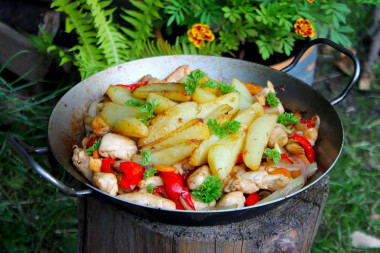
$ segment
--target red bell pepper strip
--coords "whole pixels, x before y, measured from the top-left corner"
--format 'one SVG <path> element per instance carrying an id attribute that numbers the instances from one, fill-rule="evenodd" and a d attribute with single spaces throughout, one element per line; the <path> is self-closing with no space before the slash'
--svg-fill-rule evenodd
<path id="1" fill-rule="evenodd" d="M 143 178 L 143 175 L 145 170 L 140 164 L 133 162 L 130 161 L 120 162 L 120 166 L 119 168 L 124 174 L 122 177 L 120 182 L 120 186 L 124 189 L 129 189 L 133 190 Z"/>
<path id="2" fill-rule="evenodd" d="M 247 206 L 251 206 L 255 204 L 260 201 L 259 196 L 255 191 L 254 193 L 253 193 L 247 196 L 249 197 L 246 198 L 245 205 Z"/>
<path id="3" fill-rule="evenodd" d="M 299 122 L 306 125 L 307 128 L 313 128 L 314 127 L 309 121 L 302 119 L 300 119 Z"/>
<path id="4" fill-rule="evenodd" d="M 111 158 L 112 157 L 102 158 L 101 171 L 104 173 L 109 173 L 116 174 L 116 173 L 111 167 L 112 165 L 115 161 L 115 159 Z"/>
<path id="5" fill-rule="evenodd" d="M 128 85 L 120 84 L 115 85 L 117 86 L 121 86 L 127 88 L 132 91 L 136 88 L 140 86 L 143 86 L 147 84 L 149 82 L 147 81 L 142 81 L 144 82 L 140 82 Z"/>
<path id="6" fill-rule="evenodd" d="M 296 133 L 294 133 L 292 137 L 295 140 L 300 143 L 303 147 L 305 151 L 305 154 L 309 162 L 312 163 L 315 161 L 315 154 L 314 150 L 312 146 L 307 139 L 306 139 L 300 135 Z"/>
<path id="7" fill-rule="evenodd" d="M 156 186 L 154 189 L 152 194 L 160 197 L 167 198 L 168 198 L 168 195 L 165 190 L 165 186 L 163 185 L 158 185 L 160 186 Z"/>
<path id="8" fill-rule="evenodd" d="M 176 199 L 178 199 L 181 195 L 191 209 L 195 210 L 194 204 L 193 204 L 189 190 L 185 187 L 183 181 L 182 176 L 173 172 L 160 172 L 160 175 L 163 181 L 165 186 L 165 190 L 171 200 Z"/>
<path id="9" fill-rule="evenodd" d="M 243 152 L 239 153 L 239 154 L 237 158 L 237 160 L 235 164 L 240 164 L 242 162 L 243 158 Z"/>
<path id="10" fill-rule="evenodd" d="M 97 138 L 91 137 L 87 143 L 86 145 L 86 149 L 87 149 L 93 146 L 95 142 L 99 140 L 99 138 Z"/>
<path id="11" fill-rule="evenodd" d="M 282 153 L 281 156 L 281 158 L 286 160 L 290 163 L 292 164 L 295 163 L 291 160 L 290 159 L 287 155 L 286 153 Z"/>

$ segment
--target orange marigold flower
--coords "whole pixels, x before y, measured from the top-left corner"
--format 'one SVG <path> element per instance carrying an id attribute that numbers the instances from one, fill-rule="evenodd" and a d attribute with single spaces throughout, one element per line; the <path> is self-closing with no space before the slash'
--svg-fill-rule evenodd
<path id="1" fill-rule="evenodd" d="M 193 42 L 196 47 L 200 47 L 203 40 L 212 41 L 216 38 L 215 37 L 212 31 L 210 30 L 208 25 L 204 24 L 194 24 L 191 29 L 187 30 L 189 31 L 187 32 L 189 41 Z"/>
<path id="2" fill-rule="evenodd" d="M 313 25 L 311 23 L 308 19 L 298 18 L 295 23 L 294 26 L 296 34 L 301 35 L 304 37 L 313 37 L 315 36 L 314 29 Z"/>
<path id="3" fill-rule="evenodd" d="M 314 0 L 308 0 L 308 2 L 312 3 Z"/>

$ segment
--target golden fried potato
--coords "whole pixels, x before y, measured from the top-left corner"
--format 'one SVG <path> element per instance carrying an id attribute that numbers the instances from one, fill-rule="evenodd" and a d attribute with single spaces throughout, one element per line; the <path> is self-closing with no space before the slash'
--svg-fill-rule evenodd
<path id="1" fill-rule="evenodd" d="M 230 106 L 231 105 L 226 104 L 222 104 L 204 118 L 206 123 L 207 123 L 208 119 L 213 119 L 217 120 L 218 123 L 222 125 L 226 123 L 226 121 L 228 121 L 234 116 L 237 111 L 237 109 Z"/>
<path id="2" fill-rule="evenodd" d="M 151 164 L 158 164 L 173 165 L 184 159 L 188 157 L 199 144 L 199 141 L 195 140 L 178 145 L 174 146 L 154 152 L 151 153 Z M 142 163 L 144 158 L 140 155 L 134 155 L 131 160 L 137 163 Z"/>
<path id="3" fill-rule="evenodd" d="M 177 83 L 155 83 L 151 84 L 148 84 L 144 86 L 140 86 L 135 89 L 132 91 L 132 95 L 137 98 L 144 99 L 146 99 L 150 93 L 153 93 L 158 94 L 172 100 L 181 102 L 188 101 L 191 99 L 191 95 L 186 92 L 185 88 L 186 87 L 181 84 Z"/>
<path id="4" fill-rule="evenodd" d="M 193 102 L 185 102 L 176 105 L 166 110 L 153 119 L 150 123 L 148 136 L 144 138 L 139 139 L 138 144 L 139 147 L 146 145 L 155 141 L 163 137 L 173 131 L 187 122 L 195 118 L 198 112 L 198 107 L 197 103 Z"/>
<path id="5" fill-rule="evenodd" d="M 195 166 L 199 166 L 205 164 L 207 164 L 208 160 L 208 156 L 209 148 L 218 141 L 219 141 L 219 137 L 215 135 L 211 135 L 210 138 L 205 140 L 194 150 L 189 159 L 189 164 Z"/>
<path id="6" fill-rule="evenodd" d="M 131 91 L 127 88 L 120 86 L 110 85 L 107 90 L 106 93 L 111 100 L 112 102 L 125 105 L 128 100 L 131 99 L 135 99 L 132 95 Z"/>
<path id="7" fill-rule="evenodd" d="M 161 138 L 156 141 L 149 144 L 141 147 L 141 149 L 148 149 L 152 151 L 156 151 L 159 150 L 184 143 L 189 140 L 198 140 L 203 141 L 201 140 L 209 139 L 210 135 L 208 127 L 204 121 L 204 120 L 196 118 L 186 123 L 177 129 L 165 136 Z"/>
<path id="8" fill-rule="evenodd" d="M 245 131 L 250 125 L 253 121 L 264 114 L 264 111 L 263 106 L 256 102 L 246 109 L 239 112 L 235 118 L 233 119 L 240 122 L 241 124 L 240 131 Z"/>
<path id="9" fill-rule="evenodd" d="M 154 109 L 154 113 L 157 114 L 159 114 L 164 111 L 171 107 L 175 106 L 177 103 L 167 98 L 157 94 L 153 93 L 149 93 L 147 100 L 148 101 L 155 99 L 157 100 L 158 104 L 158 106 Z"/>
<path id="10" fill-rule="evenodd" d="M 127 136 L 134 137 L 142 138 L 147 136 L 149 131 L 147 126 L 139 120 L 135 118 L 130 117 L 132 118 L 121 119 L 114 124 L 112 130 L 111 129 L 112 132 Z"/>
<path id="11" fill-rule="evenodd" d="M 219 97 L 209 102 L 205 103 L 199 105 L 199 114 L 196 116 L 200 118 L 205 118 L 209 114 L 221 105 L 226 104 L 227 104 L 233 108 L 238 109 L 239 107 L 239 99 L 240 97 L 238 92 L 233 92 L 226 94 Z"/>
<path id="12" fill-rule="evenodd" d="M 106 102 L 100 114 L 106 123 L 112 126 L 117 122 L 121 120 L 122 119 L 133 118 L 137 118 L 139 114 L 139 107 L 134 106 L 124 105 L 112 102 Z"/>
<path id="13" fill-rule="evenodd" d="M 245 141 L 243 153 L 243 159 L 245 163 L 250 169 L 254 170 L 258 170 L 261 162 L 264 151 L 267 146 L 268 140 L 271 133 L 276 123 L 278 116 L 277 114 L 265 114 L 258 118 L 249 126 L 246 140 Z"/>
<path id="14" fill-rule="evenodd" d="M 193 101 L 197 102 L 199 104 L 209 102 L 217 98 L 217 96 L 213 93 L 208 90 L 202 89 L 204 88 L 197 87 L 195 90 L 194 94 L 192 96 Z"/>
<path id="15" fill-rule="evenodd" d="M 210 147 L 208 154 L 208 162 L 213 175 L 217 176 L 222 182 L 226 178 L 231 171 L 237 160 L 239 154 L 242 152 L 244 141 L 246 134 L 243 130 L 238 132 L 230 135 L 220 140 L 216 143 Z"/>
<path id="16" fill-rule="evenodd" d="M 232 86 L 238 91 L 240 95 L 239 106 L 240 110 L 243 110 L 249 107 L 253 102 L 253 98 L 250 92 L 242 82 L 236 79 L 233 79 L 231 82 L 231 86 Z"/>

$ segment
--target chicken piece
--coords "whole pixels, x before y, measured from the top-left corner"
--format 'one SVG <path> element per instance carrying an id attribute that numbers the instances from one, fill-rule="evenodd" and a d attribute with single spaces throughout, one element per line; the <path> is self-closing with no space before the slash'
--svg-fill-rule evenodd
<path id="1" fill-rule="evenodd" d="M 100 189 L 101 190 L 113 196 L 116 196 L 118 192 L 118 184 L 117 179 L 115 175 L 111 173 L 109 173 L 95 172 L 93 178 L 94 185 Z"/>
<path id="2" fill-rule="evenodd" d="M 233 191 L 235 192 L 231 192 L 223 196 L 218 202 L 216 206 L 217 207 L 224 207 L 239 208 L 244 207 L 245 199 L 245 198 L 242 192 L 240 191 Z"/>
<path id="3" fill-rule="evenodd" d="M 272 82 L 268 80 L 267 83 L 267 87 L 261 90 L 259 94 L 257 95 L 261 96 L 259 95 L 264 95 L 265 97 L 271 92 L 276 93 L 274 87 L 273 83 Z M 280 101 L 278 106 L 277 107 L 277 108 L 279 112 L 280 113 L 284 113 L 285 111 L 284 107 L 283 106 Z"/>
<path id="4" fill-rule="evenodd" d="M 258 94 L 260 95 L 255 95 L 254 97 L 257 102 L 261 105 L 265 105 L 266 103 L 266 98 L 264 94 Z"/>
<path id="5" fill-rule="evenodd" d="M 155 186 L 158 186 L 163 185 L 163 182 L 160 176 L 153 176 L 151 177 L 150 177 L 145 180 L 144 179 L 139 182 L 138 187 L 141 188 L 145 188 L 149 186 L 151 184 Z"/>
<path id="6" fill-rule="evenodd" d="M 194 205 L 195 210 L 199 211 L 202 210 L 209 209 L 207 208 L 214 207 L 216 204 L 216 200 L 214 200 L 210 203 L 204 203 L 198 200 L 195 196 L 191 194 L 191 199 Z M 186 201 L 181 197 L 179 198 L 181 203 L 186 210 L 194 210 L 190 208 L 186 202 Z"/>
<path id="7" fill-rule="evenodd" d="M 314 146 L 318 136 L 318 130 L 316 128 L 312 127 L 313 128 L 308 128 L 304 133 L 304 137 L 308 140 L 311 145 Z"/>
<path id="8" fill-rule="evenodd" d="M 296 142 L 288 142 L 290 143 L 286 144 L 285 149 L 289 152 L 293 154 L 299 155 L 303 155 L 305 153 L 304 150 L 300 144 Z"/>
<path id="9" fill-rule="evenodd" d="M 109 132 L 110 132 L 111 126 L 107 124 L 100 115 L 97 115 L 92 122 L 92 125 L 91 123 L 93 133 L 98 136 L 101 137 L 105 135 Z"/>
<path id="10" fill-rule="evenodd" d="M 112 133 L 107 133 L 109 134 L 104 135 L 102 139 L 98 150 L 100 155 L 104 157 L 108 157 L 117 158 L 123 160 L 130 160 L 131 157 L 136 154 L 138 150 L 135 142 L 129 138 L 124 136 Z"/>
<path id="11" fill-rule="evenodd" d="M 80 148 L 76 145 L 74 145 L 73 148 L 74 148 L 73 155 L 72 159 L 73 163 L 78 170 L 91 182 L 92 182 L 93 176 L 93 172 L 89 167 L 89 162 L 90 156 L 87 154 L 85 150 Z"/>
<path id="12" fill-rule="evenodd" d="M 190 190 L 194 190 L 200 187 L 205 180 L 211 173 L 209 166 L 205 165 L 203 165 L 203 166 L 197 169 L 187 178 L 186 183 L 188 187 Z"/>
<path id="13" fill-rule="evenodd" d="M 230 186 L 230 190 L 233 191 L 240 191 L 246 194 L 250 194 L 256 192 L 260 189 L 256 183 L 252 180 L 238 177 L 239 178 L 234 179 L 231 184 Z"/>
<path id="14" fill-rule="evenodd" d="M 171 209 L 175 210 L 176 206 L 174 202 L 168 199 L 147 193 L 137 192 L 131 192 L 133 193 L 128 193 L 116 196 L 121 199 L 144 205 L 149 206 L 165 209 Z"/>
<path id="15" fill-rule="evenodd" d="M 97 172 L 101 172 L 101 168 L 102 162 L 100 158 L 94 158 L 90 156 L 89 159 L 89 167 L 92 171 Z"/>
<path id="16" fill-rule="evenodd" d="M 189 164 L 189 159 L 187 158 L 173 165 L 177 170 L 176 171 L 177 174 L 181 174 L 181 175 L 186 172 L 188 172 L 192 170 L 194 170 L 195 166 Z"/>
<path id="17" fill-rule="evenodd" d="M 177 82 L 183 77 L 190 74 L 190 69 L 189 65 L 184 65 L 177 68 L 177 69 L 167 76 L 165 80 L 163 81 L 170 82 Z"/>
<path id="18" fill-rule="evenodd" d="M 288 137 L 286 132 L 280 127 L 276 125 L 273 129 L 269 137 L 268 142 L 268 146 L 272 148 L 274 147 L 276 143 L 281 147 L 286 145 L 288 142 Z"/>
<path id="19" fill-rule="evenodd" d="M 226 192 L 231 192 L 230 187 L 231 183 L 233 182 L 233 178 L 237 175 L 241 175 L 241 174 L 245 173 L 246 166 L 243 164 L 239 164 L 234 166 L 231 171 L 223 181 L 223 191 Z"/>
<path id="20" fill-rule="evenodd" d="M 247 172 L 241 175 L 240 178 L 243 179 L 248 179 L 252 181 L 252 183 L 254 183 L 261 189 L 266 189 L 271 191 L 275 191 L 279 190 L 283 188 L 289 183 L 290 179 L 290 178 L 285 176 L 281 174 L 277 174 L 269 175 L 267 171 L 250 171 L 252 172 Z"/>

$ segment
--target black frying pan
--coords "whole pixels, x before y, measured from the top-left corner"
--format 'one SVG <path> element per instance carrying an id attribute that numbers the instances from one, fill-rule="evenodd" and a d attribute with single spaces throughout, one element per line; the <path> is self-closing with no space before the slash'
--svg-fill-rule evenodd
<path id="1" fill-rule="evenodd" d="M 275 70 L 268 67 L 250 62 L 230 58 L 207 56 L 183 55 L 153 57 L 129 62 L 107 69 L 92 76 L 81 82 L 71 89 L 62 97 L 53 110 L 49 120 L 48 129 L 48 137 L 50 150 L 58 161 L 71 175 L 84 184 L 85 190 L 75 190 L 61 183 L 41 167 L 29 156 L 27 152 L 44 153 L 48 152 L 49 148 L 31 148 L 8 135 L 8 141 L 12 146 L 33 169 L 55 186 L 63 193 L 75 197 L 90 195 L 105 199 L 120 206 L 124 210 L 146 218 L 162 222 L 185 225 L 206 225 L 221 224 L 244 219 L 256 214 L 264 212 L 278 203 L 303 191 L 323 178 L 333 167 L 340 155 L 343 145 L 343 129 L 341 121 L 333 106 L 345 98 L 359 77 L 360 68 L 358 59 L 348 50 L 326 39 L 316 39 L 309 42 L 301 51 L 290 65 L 281 71 Z M 192 70 L 199 68 L 214 79 L 229 82 L 234 78 L 247 82 L 251 82 L 265 86 L 268 79 L 275 85 L 277 94 L 286 109 L 290 111 L 297 111 L 306 112 L 306 117 L 318 114 L 321 119 L 318 139 L 315 147 L 318 170 L 316 174 L 311 177 L 302 189 L 283 198 L 263 204 L 237 209 L 209 211 L 165 210 L 125 201 L 101 191 L 89 183 L 77 170 L 72 163 L 72 146 L 80 143 L 85 134 L 84 130 L 83 115 L 87 110 L 90 102 L 102 96 L 109 85 L 121 83 L 126 84 L 135 82 L 144 75 L 149 74 L 162 79 L 179 66 L 187 63 Z M 350 82 L 339 96 L 330 102 L 310 86 L 286 73 L 295 66 L 305 51 L 310 47 L 321 43 L 328 44 L 351 58 L 355 66 L 355 72 Z"/>

